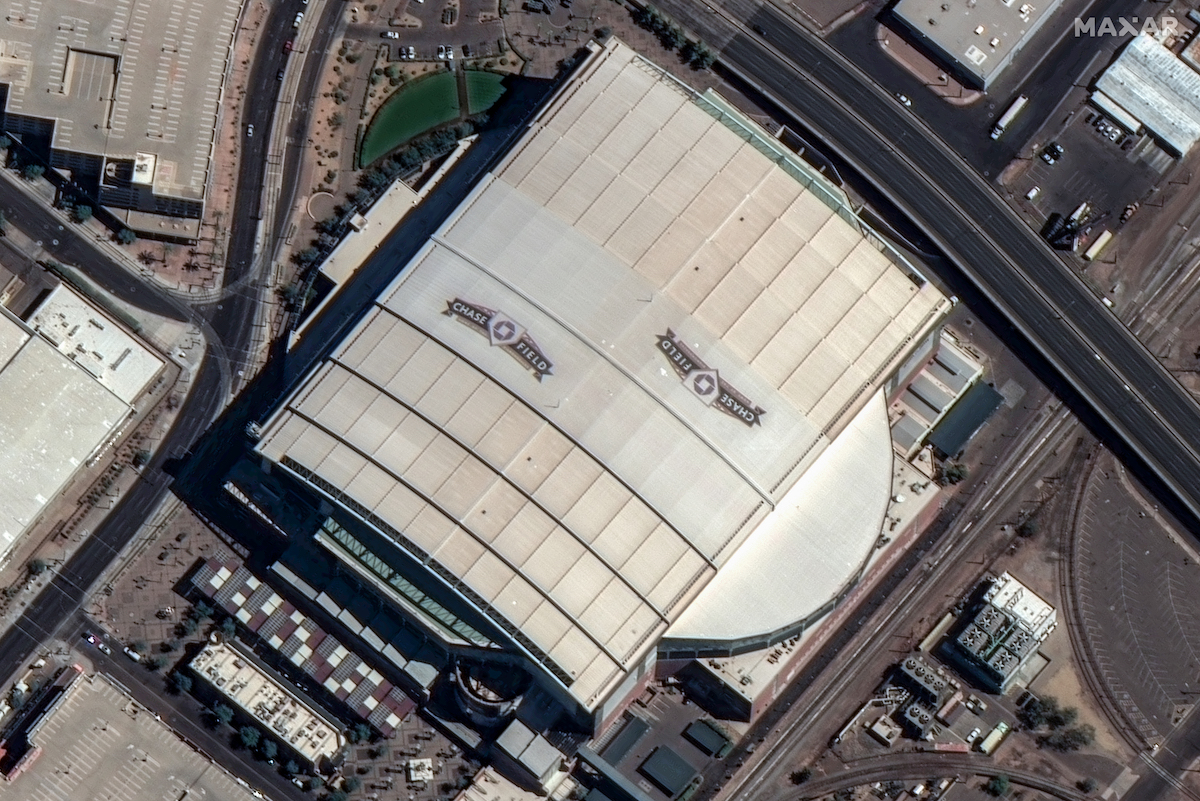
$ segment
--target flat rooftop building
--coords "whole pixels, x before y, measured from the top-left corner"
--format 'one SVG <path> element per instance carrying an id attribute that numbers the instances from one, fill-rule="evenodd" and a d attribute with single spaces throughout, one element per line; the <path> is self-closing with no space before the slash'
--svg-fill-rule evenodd
<path id="1" fill-rule="evenodd" d="M 85 183 L 98 180 L 101 204 L 152 215 L 193 219 L 200 218 L 208 183 L 220 101 L 241 0 L 182 0 L 160 3 L 119 0 L 100 3 L 51 0 L 41 3 L 12 5 L 5 14 L 0 52 L 0 81 L 7 89 L 3 120 L 4 130 L 20 137 L 48 141 L 52 166 L 69 171 Z"/>
<path id="2" fill-rule="evenodd" d="M 244 714 L 255 719 L 268 735 L 283 744 L 314 765 L 319 765 L 335 756 L 345 743 L 338 724 L 326 716 L 310 703 L 302 699 L 243 651 L 223 642 L 207 644 L 188 664 L 192 671 L 243 710 Z"/>
<path id="3" fill-rule="evenodd" d="M 1174 156 L 1180 157 L 1188 153 L 1200 137 L 1200 74 L 1151 35 L 1143 33 L 1133 38 L 1096 82 L 1093 101 L 1125 127 L 1136 129 L 1132 121 L 1140 122 L 1163 148 Z"/>
<path id="4" fill-rule="evenodd" d="M 98 453 L 131 414 L 134 400 L 159 373 L 165 362 L 64 285 L 53 291 L 32 315 L 33 329 L 0 306 L 0 423 L 0 560 L 5 559 L 21 534 L 38 519 L 45 505 L 63 489 L 78 468 Z"/>
<path id="5" fill-rule="evenodd" d="M 346 337 L 262 426 L 257 451 L 267 468 L 289 476 L 323 501 L 337 524 L 313 535 L 326 555 L 375 582 L 379 595 L 420 623 L 429 639 L 463 658 L 517 660 L 560 705 L 597 726 L 653 671 L 658 651 L 740 653 L 791 637 L 827 613 L 854 582 L 877 545 L 891 491 L 892 454 L 883 388 L 914 346 L 933 334 L 951 303 L 858 219 L 841 191 L 714 93 L 698 95 L 624 45 L 614 41 L 595 50 L 493 172 L 483 178 Z"/>
<path id="6" fill-rule="evenodd" d="M 1059 6 L 1063 0 L 899 0 L 892 12 L 904 32 L 941 61 L 956 78 L 977 89 L 988 89 Z"/>

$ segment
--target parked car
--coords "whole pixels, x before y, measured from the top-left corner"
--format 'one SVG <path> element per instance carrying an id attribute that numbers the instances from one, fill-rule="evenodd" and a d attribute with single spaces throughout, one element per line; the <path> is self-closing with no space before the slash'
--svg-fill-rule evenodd
<path id="1" fill-rule="evenodd" d="M 141 662 L 142 658 L 141 654 L 133 650 L 129 647 L 124 647 L 123 651 L 129 658 L 136 662 Z"/>
<path id="2" fill-rule="evenodd" d="M 446 49 L 445 45 L 439 45 L 437 51 L 437 58 L 440 60 L 444 60 L 446 57 Z"/>
<path id="3" fill-rule="evenodd" d="M 407 46 L 407 58 L 410 60 L 414 60 L 416 57 L 415 46 Z"/>
<path id="4" fill-rule="evenodd" d="M 253 124 L 248 124 L 246 127 L 246 134 L 248 138 L 252 138 L 254 133 L 254 128 Z"/>
<path id="5" fill-rule="evenodd" d="M 1049 165 L 1053 165 L 1063 156 L 1065 152 L 1062 146 L 1055 142 L 1051 142 L 1041 153 L 1042 160 Z"/>
<path id="6" fill-rule="evenodd" d="M 299 28 L 304 16 L 304 12 L 300 12 L 295 15 L 293 23 L 293 29 Z"/>
<path id="7" fill-rule="evenodd" d="M 903 106 L 907 107 L 911 107 L 911 100 L 905 95 L 901 93 L 896 93 L 895 97 Z"/>
<path id="8" fill-rule="evenodd" d="M 277 81 L 283 81 L 285 76 L 285 71 L 280 69 L 277 73 L 276 78 Z"/>
<path id="9" fill-rule="evenodd" d="M 283 49 L 283 53 L 292 53 L 294 45 L 294 41 L 290 39 L 284 42 Z"/>
<path id="10" fill-rule="evenodd" d="M 400 38 L 398 33 L 394 31 L 381 31 L 381 37 L 383 38 L 395 40 Z"/>

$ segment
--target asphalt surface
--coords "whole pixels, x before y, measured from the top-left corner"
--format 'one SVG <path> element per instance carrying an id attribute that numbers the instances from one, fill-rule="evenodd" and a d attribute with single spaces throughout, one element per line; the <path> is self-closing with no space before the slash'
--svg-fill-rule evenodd
<path id="1" fill-rule="evenodd" d="M 148 311 L 198 324 L 206 334 L 208 350 L 172 429 L 168 432 L 138 481 L 56 574 L 53 580 L 29 605 L 13 626 L 0 639 L 0 675 L 10 675 L 29 659 L 42 641 L 54 634 L 85 599 L 86 594 L 162 500 L 172 480 L 163 467 L 184 454 L 201 436 L 227 402 L 232 380 L 250 362 L 258 291 L 249 272 L 257 246 L 258 222 L 251 214 L 263 185 L 265 147 L 276 105 L 272 103 L 251 103 L 247 105 L 258 136 L 242 158 L 225 284 L 240 282 L 243 288 L 206 307 L 191 307 L 109 259 L 81 229 L 64 225 L 55 215 L 22 192 L 0 180 L 0 205 L 14 226 L 39 240 L 51 257 L 75 266 L 116 296 Z M 274 6 L 261 34 L 264 40 L 279 43 L 278 49 L 259 47 L 249 86 L 261 97 L 274 96 L 280 88 L 275 76 L 295 12 L 303 5 L 297 0 Z M 311 95 L 315 88 L 319 62 L 324 51 L 313 48 L 313 59 L 307 59 L 298 95 Z M 286 191 L 295 192 L 295 162 L 300 150 L 287 153 L 294 160 L 285 164 Z M 331 1 L 321 24 L 335 19 L 340 5 Z M 332 31 L 318 31 L 318 39 L 327 43 Z"/>
<path id="2" fill-rule="evenodd" d="M 962 754 L 946 753 L 905 752 L 887 754 L 850 763 L 844 771 L 827 775 L 802 785 L 787 796 L 808 799 L 819 798 L 847 788 L 871 784 L 881 781 L 900 780 L 926 781 L 934 777 L 1007 776 L 1013 784 L 1039 791 L 1066 801 L 1081 801 L 1087 795 L 1043 775 L 1001 764 L 992 757 L 977 753 Z"/>
<path id="3" fill-rule="evenodd" d="M 731 38 L 720 54 L 724 63 L 764 90 L 820 137 L 824 144 L 861 170 L 901 211 L 909 215 L 992 304 L 998 308 L 1116 435 L 1162 479 L 1194 519 L 1200 519 L 1200 411 L 1191 397 L 1125 327 L 1046 245 L 1015 215 L 984 180 L 916 118 L 835 51 L 771 9 L 763 8 L 748 22 L 768 32 L 766 38 L 744 33 Z M 673 16 L 688 21 L 706 10 L 671 0 L 661 5 Z"/>

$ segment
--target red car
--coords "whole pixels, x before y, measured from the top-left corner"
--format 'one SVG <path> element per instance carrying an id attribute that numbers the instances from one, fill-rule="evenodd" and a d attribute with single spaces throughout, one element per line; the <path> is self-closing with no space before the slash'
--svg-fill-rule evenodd
<path id="1" fill-rule="evenodd" d="M 286 40 L 283 46 L 283 52 L 288 53 L 292 52 L 294 43 L 293 40 L 289 39 L 290 40 Z"/>

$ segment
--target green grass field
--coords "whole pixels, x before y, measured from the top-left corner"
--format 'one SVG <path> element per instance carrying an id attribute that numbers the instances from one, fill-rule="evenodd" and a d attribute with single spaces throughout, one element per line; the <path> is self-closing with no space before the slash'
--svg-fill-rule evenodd
<path id="1" fill-rule="evenodd" d="M 465 75 L 469 114 L 474 115 L 488 110 L 499 100 L 506 90 L 502 83 L 504 76 L 490 72 L 478 70 L 466 70 Z"/>
<path id="2" fill-rule="evenodd" d="M 455 74 L 448 72 L 440 72 L 430 76 L 421 78 L 400 89 L 381 106 L 372 119 L 363 138 L 359 162 L 362 167 L 368 166 L 400 145 L 434 128 L 457 119 L 461 115 Z"/>

